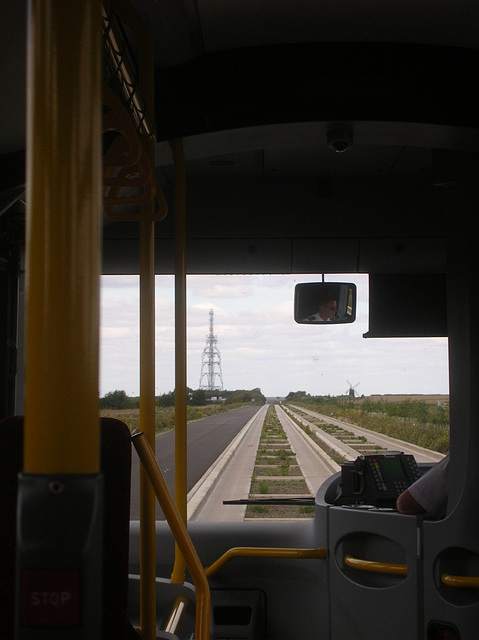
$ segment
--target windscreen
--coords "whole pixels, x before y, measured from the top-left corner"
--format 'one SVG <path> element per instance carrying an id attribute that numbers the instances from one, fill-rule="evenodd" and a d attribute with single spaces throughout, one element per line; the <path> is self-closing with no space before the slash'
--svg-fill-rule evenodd
<path id="1" fill-rule="evenodd" d="M 447 339 L 363 339 L 368 326 L 368 276 L 361 274 L 331 274 L 333 282 L 354 282 L 357 288 L 357 322 L 330 327 L 298 325 L 294 320 L 294 289 L 298 282 L 318 282 L 318 274 L 302 275 L 187 276 L 188 515 L 190 519 L 228 521 L 312 518 L 314 495 L 345 459 L 340 448 L 353 448 L 359 454 L 368 445 L 382 451 L 374 435 L 359 433 L 358 428 L 374 432 L 386 429 L 390 436 L 418 439 L 429 422 L 436 425 L 429 447 L 447 453 L 449 420 Z M 121 418 L 133 429 L 139 427 L 139 291 L 138 277 L 106 276 L 102 277 L 100 402 L 103 414 Z M 170 276 L 156 276 L 156 445 L 158 463 L 169 485 L 174 491 L 175 343 L 174 279 Z M 138 462 L 133 452 L 131 519 L 139 519 Z M 402 475 L 402 469 L 392 460 L 392 473 Z"/>

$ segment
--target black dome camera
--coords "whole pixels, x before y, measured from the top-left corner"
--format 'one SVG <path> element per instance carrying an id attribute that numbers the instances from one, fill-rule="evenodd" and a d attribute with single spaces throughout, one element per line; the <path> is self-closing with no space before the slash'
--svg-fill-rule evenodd
<path id="1" fill-rule="evenodd" d="M 327 134 L 327 146 L 337 153 L 343 153 L 351 148 L 353 143 L 353 136 L 352 131 L 348 128 L 335 128 L 329 130 Z"/>

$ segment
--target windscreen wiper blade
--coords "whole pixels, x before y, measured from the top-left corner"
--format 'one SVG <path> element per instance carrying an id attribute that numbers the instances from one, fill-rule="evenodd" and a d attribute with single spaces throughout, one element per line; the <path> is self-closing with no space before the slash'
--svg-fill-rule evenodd
<path id="1" fill-rule="evenodd" d="M 291 505 L 310 506 L 314 506 L 315 502 L 315 498 L 306 496 L 299 498 L 296 497 L 292 498 L 254 498 L 231 500 L 223 501 L 223 505 Z"/>

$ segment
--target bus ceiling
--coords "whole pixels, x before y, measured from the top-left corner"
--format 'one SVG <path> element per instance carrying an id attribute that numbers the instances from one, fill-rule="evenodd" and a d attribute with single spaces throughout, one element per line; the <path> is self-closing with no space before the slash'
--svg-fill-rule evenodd
<path id="1" fill-rule="evenodd" d="M 473 79 L 479 62 L 475 24 L 479 8 L 459 7 L 451 0 L 435 8 L 434 22 L 419 4 L 411 9 L 416 20 L 401 21 L 402 2 L 378 3 L 374 11 L 355 5 L 355 24 L 348 19 L 347 3 L 332 12 L 325 31 L 324 6 L 307 2 L 295 7 L 294 15 L 272 3 L 264 6 L 260 16 L 249 3 L 235 2 L 235 11 L 224 12 L 213 0 L 191 3 L 172 0 L 159 4 L 145 0 L 130 1 L 151 29 L 155 46 L 155 121 L 158 139 L 155 150 L 155 178 L 166 199 L 169 214 L 156 224 L 156 273 L 174 273 L 174 232 L 173 163 L 169 139 L 183 139 L 187 176 L 187 273 L 319 273 L 360 272 L 383 275 L 421 274 L 442 277 L 446 272 L 446 249 L 450 236 L 461 232 L 461 224 L 474 210 L 479 140 L 479 88 Z M 25 208 L 21 195 L 24 182 L 25 45 L 26 1 L 2 6 L 2 48 L 9 98 L 0 102 L 0 118 L 5 125 L 0 134 L 0 233 L 20 228 Z M 138 273 L 138 224 L 103 217 L 103 274 Z M 263 21 L 264 29 L 246 29 L 252 18 Z M 126 29 L 133 58 L 138 48 L 133 35 Z M 378 32 L 372 14 L 382 22 Z"/>

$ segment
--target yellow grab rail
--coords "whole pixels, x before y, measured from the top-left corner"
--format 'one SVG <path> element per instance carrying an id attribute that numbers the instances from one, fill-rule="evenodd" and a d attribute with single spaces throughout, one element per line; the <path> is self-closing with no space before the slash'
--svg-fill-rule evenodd
<path id="1" fill-rule="evenodd" d="M 372 561 L 356 558 L 347 554 L 344 559 L 346 565 L 359 570 L 377 573 L 382 573 L 398 575 L 407 575 L 407 565 L 405 564 L 380 562 L 378 561 Z"/>
<path id="2" fill-rule="evenodd" d="M 293 548 L 272 548 L 250 547 L 237 547 L 230 549 L 221 556 L 210 566 L 205 568 L 205 572 L 208 577 L 220 569 L 225 564 L 232 559 L 238 557 L 255 557 L 278 558 L 307 559 L 325 559 L 328 551 L 324 548 L 313 548 L 309 549 Z"/>
<path id="3" fill-rule="evenodd" d="M 441 574 L 441 580 L 446 586 L 458 588 L 479 588 L 479 577 L 475 576 L 461 576 L 446 574 Z"/>
<path id="4" fill-rule="evenodd" d="M 147 473 L 154 490 L 156 496 L 180 551 L 185 560 L 191 575 L 196 591 L 197 600 L 196 607 L 195 636 L 196 640 L 209 640 L 210 612 L 210 592 L 207 577 L 187 530 L 186 526 L 177 508 L 156 460 L 154 453 L 143 433 L 137 433 L 132 438 L 134 445 L 144 469 Z"/>
<path id="5" fill-rule="evenodd" d="M 403 564 L 387 563 L 383 562 L 371 561 L 355 558 L 347 554 L 344 559 L 346 565 L 356 569 L 366 571 L 378 573 L 385 573 L 399 575 L 407 575 L 407 565 Z M 459 576 L 445 573 L 441 575 L 441 580 L 444 585 L 455 588 L 479 588 L 479 576 Z"/>

